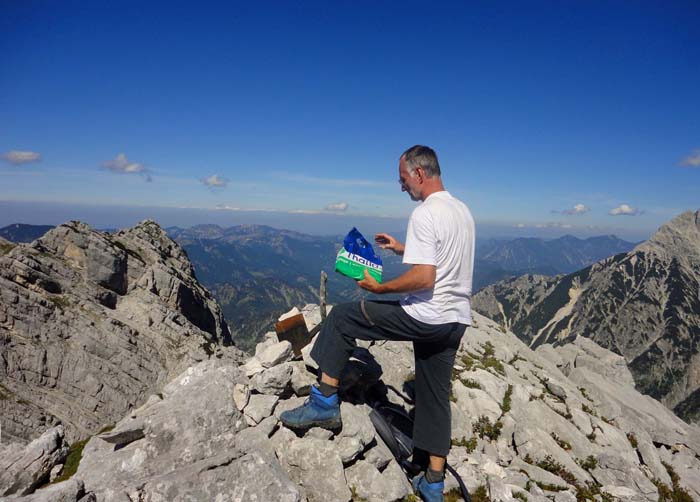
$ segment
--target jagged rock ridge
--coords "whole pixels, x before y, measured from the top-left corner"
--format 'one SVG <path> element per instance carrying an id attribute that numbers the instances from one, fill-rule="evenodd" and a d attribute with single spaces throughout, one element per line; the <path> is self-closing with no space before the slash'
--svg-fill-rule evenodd
<path id="1" fill-rule="evenodd" d="M 81 222 L 71 222 L 57 227 L 30 244 L 15 245 L 0 254 L 0 402 L 4 440 L 29 441 L 59 421 L 63 423 L 68 441 L 92 434 L 106 425 L 112 424 L 187 367 L 210 356 L 237 357 L 228 327 L 216 303 L 198 282 L 186 253 L 155 222 L 146 220 L 135 227 L 112 235 L 96 231 Z"/>
<path id="2" fill-rule="evenodd" d="M 570 275 L 555 278 L 527 277 L 490 286 L 474 297 L 473 304 L 476 309 L 517 333 L 523 340 L 535 346 L 545 343 L 567 343 L 579 335 L 587 337 L 625 357 L 635 378 L 639 390 L 660 400 L 688 420 L 700 420 L 700 211 L 683 213 L 665 225 L 648 241 L 639 245 L 629 253 L 616 255 Z"/>
<path id="3" fill-rule="evenodd" d="M 344 375 L 343 430 L 337 435 L 315 428 L 300 437 L 279 424 L 279 413 L 302 403 L 316 374 L 306 348 L 302 360 L 293 360 L 289 345 L 270 333 L 243 367 L 213 358 L 189 368 L 147 401 L 118 422 L 113 430 L 93 437 L 86 445 L 76 474 L 69 480 L 18 499 L 25 502 L 45 501 L 45 490 L 64 494 L 66 502 L 86 497 L 102 501 L 206 500 L 323 502 L 395 502 L 408 499 L 409 483 L 368 420 L 367 389 L 383 390 L 394 403 L 411 408 L 412 345 L 393 342 L 361 344 Z M 559 348 L 544 343 L 534 352 L 510 332 L 503 333 L 494 322 L 475 313 L 475 326 L 469 329 L 460 346 L 452 384 L 453 446 L 448 461 L 457 469 L 472 493 L 482 491 L 493 501 L 514 501 L 516 496 L 532 502 L 598 500 L 657 501 L 662 489 L 689 500 L 700 498 L 700 429 L 683 422 L 658 402 L 637 392 L 623 358 L 582 337 Z M 308 306 L 304 310 L 308 325 L 318 323 L 318 307 Z M 447 490 L 457 486 L 448 476 Z M 375 372 L 378 362 L 385 373 Z"/>

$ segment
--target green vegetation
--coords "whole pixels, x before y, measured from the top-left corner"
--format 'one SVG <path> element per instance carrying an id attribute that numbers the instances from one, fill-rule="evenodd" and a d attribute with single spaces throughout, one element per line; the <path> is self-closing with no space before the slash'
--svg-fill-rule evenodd
<path id="1" fill-rule="evenodd" d="M 577 480 L 575 476 L 562 465 L 557 462 L 551 455 L 547 455 L 544 460 L 537 461 L 535 465 L 562 478 L 566 482 L 574 486 L 577 484 Z"/>
<path id="2" fill-rule="evenodd" d="M 586 389 L 582 387 L 579 387 L 579 390 L 583 396 L 583 397 L 587 399 L 588 401 L 593 402 L 591 398 L 589 396 Z"/>
<path id="3" fill-rule="evenodd" d="M 81 459 L 83 450 L 90 438 L 72 444 L 60 475 L 52 482 L 53 484 L 61 482 L 66 480 L 73 476 L 77 470 Z"/>
<path id="4" fill-rule="evenodd" d="M 484 354 L 481 360 L 481 363 L 484 369 L 489 370 L 487 369 L 492 368 L 501 375 L 505 375 L 505 371 L 503 365 L 499 360 L 495 358 L 495 348 L 491 343 L 487 341 L 483 347 L 484 349 Z"/>
<path id="5" fill-rule="evenodd" d="M 589 440 L 589 441 L 594 442 L 597 436 L 595 431 L 594 429 L 591 433 L 586 436 Z"/>
<path id="6" fill-rule="evenodd" d="M 493 425 L 487 416 L 481 415 L 473 426 L 473 432 L 478 435 L 482 439 L 487 438 L 492 441 L 497 440 L 500 435 L 502 428 L 502 423 L 498 419 Z"/>
<path id="7" fill-rule="evenodd" d="M 465 447 L 467 452 L 468 453 L 472 453 L 476 449 L 477 445 L 477 437 L 473 436 L 468 440 L 464 437 L 458 440 L 452 440 L 450 445 L 454 446 Z"/>
<path id="8" fill-rule="evenodd" d="M 419 497 L 414 494 L 410 494 L 408 495 L 402 499 L 402 502 L 421 502 L 419 498 Z"/>
<path id="9" fill-rule="evenodd" d="M 66 309 L 66 308 L 70 307 L 71 303 L 70 302 L 65 296 L 61 295 L 53 295 L 49 297 L 49 299 L 54 305 L 62 309 Z"/>
<path id="10" fill-rule="evenodd" d="M 609 425 L 613 425 L 614 427 L 614 420 L 608 419 L 607 417 L 603 416 L 599 417 L 606 423 Z"/>
<path id="11" fill-rule="evenodd" d="M 12 395 L 12 392 L 1 384 L 0 385 L 0 401 L 8 400 Z"/>
<path id="12" fill-rule="evenodd" d="M 535 484 L 541 489 L 547 491 L 555 492 L 564 491 L 568 490 L 570 488 L 567 486 L 563 486 L 545 483 L 543 482 L 535 481 Z"/>
<path id="13" fill-rule="evenodd" d="M 503 365 L 499 360 L 495 358 L 495 348 L 489 341 L 483 346 L 484 352 L 482 356 L 475 355 L 469 352 L 465 355 L 461 356 L 460 361 L 467 372 L 475 369 L 482 369 L 487 370 L 490 368 L 502 375 L 505 375 L 505 371 Z M 453 377 L 456 378 L 457 376 L 453 371 Z"/>
<path id="14" fill-rule="evenodd" d="M 587 482 L 583 486 L 573 474 L 560 464 L 551 456 L 547 455 L 544 460 L 538 461 L 535 465 L 556 475 L 575 488 L 576 494 L 577 502 L 597 502 L 600 498 L 604 502 L 612 502 L 612 498 L 609 494 L 600 491 L 600 485 L 593 482 Z M 593 456 L 589 456 L 586 460 L 579 464 L 583 467 L 583 464 L 594 469 L 597 465 L 597 461 Z M 543 488 L 538 482 L 538 486 L 543 489 L 547 488 Z"/>
<path id="15" fill-rule="evenodd" d="M 627 433 L 627 436 L 628 440 L 633 448 L 637 449 L 638 447 L 638 442 L 635 435 L 632 433 Z"/>
<path id="16" fill-rule="evenodd" d="M 505 394 L 504 397 L 502 404 L 501 403 L 502 414 L 508 413 L 511 409 L 511 399 L 513 390 L 513 386 L 509 384 Z"/>
<path id="17" fill-rule="evenodd" d="M 584 402 L 582 405 L 582 410 L 587 413 L 593 416 L 597 416 L 597 413 L 586 405 Z"/>
<path id="18" fill-rule="evenodd" d="M 470 494 L 472 502 L 492 502 L 489 496 L 485 485 L 480 485 Z"/>
<path id="19" fill-rule="evenodd" d="M 567 451 L 569 451 L 572 449 L 571 444 L 559 438 L 557 434 L 556 433 L 552 433 L 550 434 L 553 440 L 563 449 Z"/>
<path id="20" fill-rule="evenodd" d="M 470 354 L 463 356 L 460 359 L 461 363 L 464 365 L 466 370 L 468 371 L 473 369 L 478 360 L 479 359 Z"/>
<path id="21" fill-rule="evenodd" d="M 474 380 L 470 379 L 465 379 L 459 378 L 460 382 L 467 388 L 480 389 L 482 388 L 480 384 Z"/>
<path id="22" fill-rule="evenodd" d="M 357 489 L 355 485 L 352 485 L 350 488 L 351 494 L 351 498 L 352 502 L 367 502 L 367 500 L 365 497 L 361 497 L 357 492 Z"/>
<path id="23" fill-rule="evenodd" d="M 590 455 L 584 460 L 577 459 L 576 462 L 580 467 L 587 471 L 591 471 L 597 467 L 597 459 L 592 455 Z"/>
<path id="24" fill-rule="evenodd" d="M 518 499 L 524 502 L 528 502 L 528 498 L 525 492 L 520 491 L 520 492 L 513 493 L 513 497 Z"/>
<path id="25" fill-rule="evenodd" d="M 6 254 L 15 247 L 16 247 L 16 245 L 11 243 L 4 243 L 0 242 L 0 255 L 4 255 Z"/>
<path id="26" fill-rule="evenodd" d="M 671 465 L 663 461 L 662 463 L 672 480 L 672 487 L 670 487 L 657 478 L 652 479 L 652 481 L 659 491 L 659 502 L 692 502 L 693 499 L 686 489 L 680 486 L 680 478 Z"/>
<path id="27" fill-rule="evenodd" d="M 524 361 L 526 360 L 518 355 L 520 354 L 516 354 L 512 359 L 508 361 L 509 366 L 510 365 L 512 365 L 516 362 L 521 360 Z"/>
<path id="28" fill-rule="evenodd" d="M 462 496 L 461 495 L 461 491 L 457 488 L 452 488 L 452 489 L 445 493 L 444 494 L 444 501 L 447 502 L 457 502 L 462 501 L 464 500 Z"/>

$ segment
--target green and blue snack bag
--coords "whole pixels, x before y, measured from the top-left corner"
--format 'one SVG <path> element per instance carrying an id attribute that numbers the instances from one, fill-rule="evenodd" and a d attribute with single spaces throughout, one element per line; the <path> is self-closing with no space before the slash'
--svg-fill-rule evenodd
<path id="1" fill-rule="evenodd" d="M 335 266 L 335 271 L 356 280 L 360 280 L 364 279 L 364 271 L 367 270 L 372 277 L 380 283 L 382 279 L 382 272 L 383 268 L 381 258 L 374 251 L 371 245 L 354 226 L 351 231 L 346 235 L 343 245 L 337 255 Z"/>

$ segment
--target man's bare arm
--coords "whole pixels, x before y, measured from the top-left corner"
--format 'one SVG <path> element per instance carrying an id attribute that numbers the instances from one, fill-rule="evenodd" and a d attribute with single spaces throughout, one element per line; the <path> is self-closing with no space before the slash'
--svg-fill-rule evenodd
<path id="1" fill-rule="evenodd" d="M 380 284 L 365 270 L 365 279 L 358 281 L 358 286 L 366 290 L 376 294 L 399 293 L 407 293 L 415 291 L 430 289 L 434 288 L 436 273 L 436 267 L 433 265 L 424 265 L 414 265 L 407 271 L 397 278 Z"/>

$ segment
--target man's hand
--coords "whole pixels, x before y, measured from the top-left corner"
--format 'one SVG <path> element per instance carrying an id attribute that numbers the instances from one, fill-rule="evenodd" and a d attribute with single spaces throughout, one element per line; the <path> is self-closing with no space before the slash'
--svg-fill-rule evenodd
<path id="1" fill-rule="evenodd" d="M 361 288 L 376 294 L 397 293 L 408 293 L 421 290 L 431 289 L 434 287 L 436 275 L 436 267 L 433 265 L 415 264 L 407 271 L 397 278 L 379 284 L 369 273 L 366 269 L 364 272 L 364 278 L 357 283 Z"/>
<path id="2" fill-rule="evenodd" d="M 380 248 L 392 250 L 394 252 L 399 255 L 403 255 L 405 246 L 392 236 L 388 234 L 382 233 L 376 233 L 375 236 L 375 241 L 379 246 Z"/>
<path id="3" fill-rule="evenodd" d="M 369 273 L 366 268 L 364 271 L 364 279 L 357 282 L 358 286 L 368 291 L 379 295 L 382 291 L 382 285 L 375 280 Z"/>

